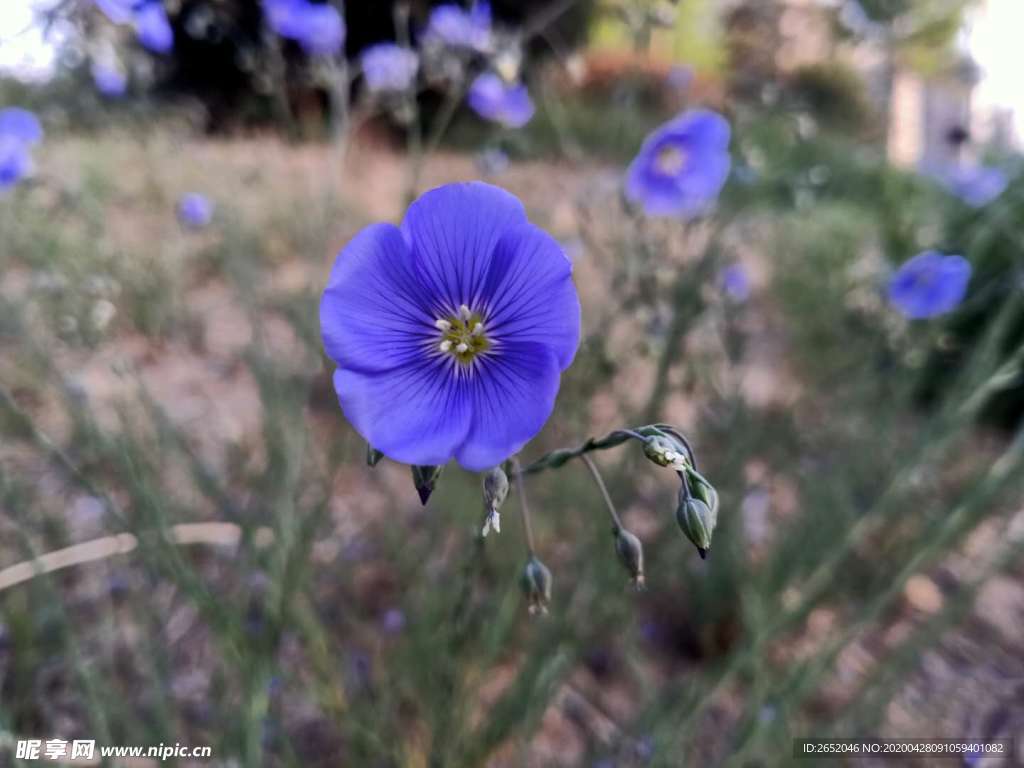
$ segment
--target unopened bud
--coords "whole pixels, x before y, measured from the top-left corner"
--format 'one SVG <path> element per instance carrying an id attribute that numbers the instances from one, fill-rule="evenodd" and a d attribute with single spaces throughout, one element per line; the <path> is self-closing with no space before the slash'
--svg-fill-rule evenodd
<path id="1" fill-rule="evenodd" d="M 692 496 L 687 496 L 685 489 L 681 489 L 676 514 L 677 524 L 690 541 L 696 546 L 702 559 L 706 558 L 711 543 L 711 539 L 717 520 L 717 511 L 713 512 L 705 502 Z"/>
<path id="2" fill-rule="evenodd" d="M 527 600 L 530 615 L 546 614 L 550 603 L 552 578 L 549 569 L 535 556 L 531 555 L 523 571 L 521 578 L 521 588 Z"/>
<path id="3" fill-rule="evenodd" d="M 367 453 L 366 457 L 367 463 L 370 467 L 375 467 L 380 461 L 384 457 L 384 453 L 374 448 L 368 442 L 367 447 Z"/>
<path id="4" fill-rule="evenodd" d="M 637 536 L 623 528 L 619 527 L 614 530 L 616 551 L 620 560 L 630 576 L 634 584 L 638 589 L 643 587 L 645 578 L 644 571 L 644 558 L 642 544 Z"/>
<path id="5" fill-rule="evenodd" d="M 669 437 L 661 435 L 656 435 L 647 439 L 643 444 L 644 455 L 658 466 L 669 467 L 677 471 L 683 471 L 686 466 L 686 455 L 681 446 Z"/>
<path id="6" fill-rule="evenodd" d="M 702 480 L 690 473 L 688 474 L 692 495 L 705 503 L 716 520 L 719 506 L 719 498 L 716 490 Z"/>
<path id="7" fill-rule="evenodd" d="M 509 482 L 506 474 L 501 467 L 494 467 L 483 475 L 483 497 L 486 516 L 482 532 L 483 537 L 493 528 L 496 533 L 500 533 L 500 509 L 509 492 Z"/>
<path id="8" fill-rule="evenodd" d="M 414 484 L 423 505 L 425 505 L 430 497 L 443 470 L 443 466 L 414 466 L 411 467 Z"/>

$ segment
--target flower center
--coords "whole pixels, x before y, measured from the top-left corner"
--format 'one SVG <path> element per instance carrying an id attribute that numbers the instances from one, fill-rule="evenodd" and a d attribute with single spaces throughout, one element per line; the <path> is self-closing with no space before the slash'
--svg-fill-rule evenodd
<path id="1" fill-rule="evenodd" d="M 685 168 L 687 160 L 687 156 L 685 152 L 678 148 L 673 146 L 668 146 L 659 150 L 655 159 L 655 167 L 658 172 L 667 176 L 674 176 L 678 174 Z"/>
<path id="2" fill-rule="evenodd" d="M 435 321 L 434 325 L 442 333 L 437 347 L 442 353 L 450 355 L 458 362 L 468 366 L 475 357 L 491 348 L 492 344 L 486 335 L 482 316 L 465 305 L 461 305 L 457 314 L 441 318 Z"/>

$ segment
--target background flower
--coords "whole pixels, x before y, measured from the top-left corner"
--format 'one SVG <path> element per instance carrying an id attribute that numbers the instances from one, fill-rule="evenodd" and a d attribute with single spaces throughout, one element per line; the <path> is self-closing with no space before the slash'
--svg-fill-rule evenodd
<path id="1" fill-rule="evenodd" d="M 173 31 L 163 6 L 159 0 L 154 0 L 137 8 L 134 17 L 137 38 L 142 45 L 153 53 L 169 53 L 173 47 L 174 38 Z"/>
<path id="2" fill-rule="evenodd" d="M 114 63 L 97 61 L 91 65 L 91 74 L 95 86 L 102 95 L 109 97 L 117 97 L 122 95 L 127 91 L 128 80 L 124 70 Z"/>
<path id="3" fill-rule="evenodd" d="M 750 296 L 750 281 L 748 273 L 742 264 L 735 263 L 723 268 L 720 277 L 720 283 L 723 291 L 732 300 L 738 302 L 745 302 Z"/>
<path id="4" fill-rule="evenodd" d="M 639 153 L 628 168 L 625 193 L 632 202 L 641 205 L 646 214 L 652 216 L 693 216 L 704 212 L 714 203 L 728 176 L 731 163 L 729 152 L 730 129 L 726 120 L 718 113 L 708 110 L 689 110 L 653 132 L 645 141 Z"/>
<path id="5" fill-rule="evenodd" d="M 1007 188 L 1009 181 L 1007 174 L 999 168 L 980 166 L 971 166 L 967 167 L 957 167 L 940 172 L 937 176 L 940 183 L 952 194 L 958 197 L 966 204 L 975 208 L 981 208 L 998 198 Z"/>
<path id="6" fill-rule="evenodd" d="M 136 4 L 136 0 L 94 0 L 94 5 L 102 11 L 110 21 L 116 24 L 126 24 L 132 21 L 134 17 L 134 9 Z"/>
<path id="7" fill-rule="evenodd" d="M 26 177 L 32 170 L 31 148 L 43 138 L 43 130 L 36 116 L 23 108 L 10 107 L 0 111 L 0 191 L 7 189 Z"/>
<path id="8" fill-rule="evenodd" d="M 431 41 L 436 41 L 455 48 L 464 48 L 482 52 L 490 50 L 492 35 L 492 16 L 489 2 L 477 2 L 469 12 L 457 5 L 451 4 L 442 5 L 432 9 L 424 37 Z"/>
<path id="9" fill-rule="evenodd" d="M 910 319 L 928 318 L 948 313 L 962 302 L 971 276 L 972 269 L 970 263 L 960 255 L 946 255 L 933 251 L 926 251 L 905 262 L 893 275 L 888 286 L 889 301 L 902 313 Z"/>
<path id="10" fill-rule="evenodd" d="M 334 55 L 340 52 L 344 44 L 346 36 L 345 22 L 338 10 L 333 5 L 312 3 L 307 0 L 267 0 L 264 5 L 268 23 L 275 33 L 283 37 L 298 42 L 307 53 L 318 55 Z"/>
<path id="11" fill-rule="evenodd" d="M 471 85 L 468 96 L 469 104 L 477 114 L 485 119 L 496 122 L 510 128 L 519 128 L 529 122 L 535 111 L 526 86 L 521 84 L 507 84 L 495 73 L 485 73 L 478 76 Z"/>
<path id="12" fill-rule="evenodd" d="M 496 465 L 518 450 L 538 432 L 552 411 L 562 372 L 572 362 L 579 340 L 580 308 L 568 260 L 555 240 L 529 222 L 520 201 L 500 188 L 478 182 L 445 186 L 424 194 L 409 209 L 400 228 L 385 223 L 362 230 L 338 255 L 321 303 L 321 329 L 326 351 L 338 366 L 333 380 L 345 416 L 369 443 L 395 460 L 417 465 L 442 465 L 454 457 L 465 469 L 482 470 Z"/>
<path id="13" fill-rule="evenodd" d="M 409 89 L 415 80 L 419 66 L 419 57 L 415 52 L 392 43 L 383 43 L 369 47 L 361 53 L 361 60 L 365 81 L 369 90 L 374 92 L 389 91 L 404 91 Z"/>
<path id="14" fill-rule="evenodd" d="M 201 228 L 209 224 L 212 219 L 214 207 L 208 198 L 199 193 L 187 193 L 181 197 L 178 207 L 178 216 L 184 225 L 194 228 Z"/>

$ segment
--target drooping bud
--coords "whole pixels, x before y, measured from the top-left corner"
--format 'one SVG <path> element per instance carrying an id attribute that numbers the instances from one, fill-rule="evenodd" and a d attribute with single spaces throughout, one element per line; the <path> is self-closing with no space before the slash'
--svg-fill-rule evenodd
<path id="1" fill-rule="evenodd" d="M 717 519 L 719 503 L 719 498 L 716 490 L 697 476 L 692 473 L 688 473 L 688 478 L 693 496 L 704 502 L 711 512 L 713 517 Z"/>
<path id="2" fill-rule="evenodd" d="M 690 541 L 696 546 L 702 559 L 706 558 L 711 543 L 711 539 L 717 520 L 717 510 L 713 512 L 703 500 L 687 495 L 685 488 L 681 488 L 676 513 L 677 524 Z"/>
<path id="3" fill-rule="evenodd" d="M 481 535 L 486 536 L 492 528 L 496 533 L 500 533 L 500 509 L 509 492 L 509 482 L 506 474 L 501 467 L 494 467 L 483 475 L 483 496 L 485 512 L 485 520 Z"/>
<path id="4" fill-rule="evenodd" d="M 643 444 L 643 448 L 645 456 L 659 466 L 672 468 L 676 471 L 683 471 L 686 466 L 686 455 L 680 446 L 668 436 L 662 435 L 654 435 L 646 440 Z"/>
<path id="5" fill-rule="evenodd" d="M 430 497 L 443 470 L 443 466 L 414 466 L 411 467 L 414 484 L 423 505 L 425 505 Z"/>
<path id="6" fill-rule="evenodd" d="M 546 614 L 550 603 L 552 578 L 549 570 L 536 556 L 531 555 L 523 571 L 521 578 L 521 588 L 527 600 L 530 615 Z"/>
<path id="7" fill-rule="evenodd" d="M 644 557 L 642 544 L 637 536 L 624 528 L 618 527 L 614 529 L 616 554 L 629 574 L 635 586 L 639 589 L 643 587 L 645 579 L 644 568 Z"/>
<path id="8" fill-rule="evenodd" d="M 367 457 L 366 455 L 367 464 L 371 467 L 375 467 L 384 456 L 383 452 L 376 449 L 368 443 L 367 446 Z"/>

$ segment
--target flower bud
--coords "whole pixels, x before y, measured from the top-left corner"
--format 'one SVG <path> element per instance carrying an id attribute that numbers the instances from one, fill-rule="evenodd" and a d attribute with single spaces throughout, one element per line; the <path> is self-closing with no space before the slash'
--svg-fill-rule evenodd
<path id="1" fill-rule="evenodd" d="M 701 479 L 688 472 L 688 476 L 693 496 L 705 503 L 716 520 L 719 504 L 719 498 L 716 490 Z"/>
<path id="2" fill-rule="evenodd" d="M 642 545 L 638 537 L 626 529 L 619 527 L 613 531 L 615 538 L 615 546 L 618 557 L 629 574 L 634 584 L 638 589 L 643 587 L 645 578 L 644 571 L 644 558 Z"/>
<path id="3" fill-rule="evenodd" d="M 486 517 L 482 532 L 483 537 L 487 535 L 492 527 L 496 533 L 500 533 L 500 508 L 507 497 L 509 490 L 509 482 L 506 474 L 501 467 L 494 467 L 483 475 L 483 498 Z"/>
<path id="4" fill-rule="evenodd" d="M 551 596 L 551 575 L 549 570 L 536 556 L 531 555 L 523 571 L 521 578 L 521 588 L 527 600 L 530 615 L 547 614 Z"/>
<path id="5" fill-rule="evenodd" d="M 711 542 L 711 537 L 717 521 L 717 510 L 713 512 L 705 502 L 693 496 L 687 496 L 684 487 L 680 492 L 676 515 L 677 524 L 690 541 L 696 546 L 702 559 L 706 558 Z"/>
<path id="6" fill-rule="evenodd" d="M 443 470 L 443 466 L 414 466 L 411 467 L 414 484 L 422 504 L 425 505 L 430 497 Z"/>
<path id="7" fill-rule="evenodd" d="M 646 440 L 643 444 L 644 455 L 658 466 L 669 467 L 676 471 L 683 471 L 686 466 L 686 455 L 681 447 L 672 439 L 664 435 L 654 435 Z"/>
<path id="8" fill-rule="evenodd" d="M 367 453 L 366 457 L 367 463 L 370 467 L 375 467 L 384 456 L 383 452 L 377 450 L 368 443 L 367 446 Z"/>

